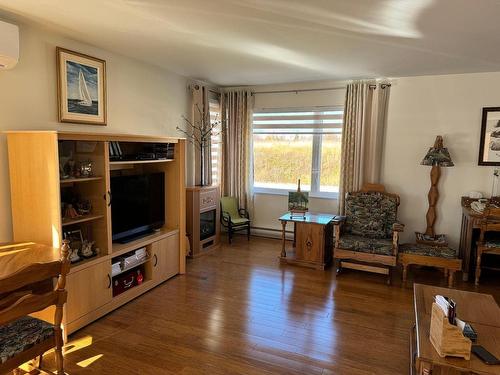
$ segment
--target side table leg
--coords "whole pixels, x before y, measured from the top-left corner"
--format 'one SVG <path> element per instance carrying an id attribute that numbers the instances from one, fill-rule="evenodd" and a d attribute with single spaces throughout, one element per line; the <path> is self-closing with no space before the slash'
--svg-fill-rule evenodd
<path id="1" fill-rule="evenodd" d="M 453 270 L 449 270 L 448 277 L 448 287 L 451 288 L 453 287 L 454 276 L 454 272 L 456 271 Z"/>
<path id="2" fill-rule="evenodd" d="M 284 258 L 286 257 L 286 249 L 285 251 L 286 245 L 286 223 L 284 220 L 282 223 L 282 246 L 281 257 Z"/>
<path id="3" fill-rule="evenodd" d="M 403 264 L 403 272 L 402 276 L 403 280 L 402 281 L 403 286 L 406 286 L 407 274 L 407 269 L 408 265 L 407 264 Z"/>

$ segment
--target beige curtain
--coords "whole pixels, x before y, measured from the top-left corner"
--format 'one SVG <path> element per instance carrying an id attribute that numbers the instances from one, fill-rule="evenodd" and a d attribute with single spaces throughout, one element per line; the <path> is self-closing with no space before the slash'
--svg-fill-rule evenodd
<path id="1" fill-rule="evenodd" d="M 191 85 L 192 103 L 192 117 L 193 124 L 203 124 L 201 123 L 210 124 L 209 96 L 209 88 L 197 83 Z M 203 161 L 203 167 L 202 164 L 201 151 L 195 144 L 194 151 L 194 177 L 195 185 L 212 185 L 212 171 L 211 148 L 210 139 L 205 145 L 203 153 L 204 154 Z M 204 177 L 204 181 L 202 181 L 202 172 Z M 195 135 L 199 137 L 199 133 Z"/>
<path id="2" fill-rule="evenodd" d="M 224 129 L 222 136 L 222 154 L 221 191 L 224 196 L 234 196 L 238 198 L 240 207 L 251 211 L 253 206 L 252 183 L 253 179 L 252 144 L 252 118 L 253 98 L 250 91 L 242 90 L 232 90 L 223 93 L 221 102 L 222 106 L 222 121 Z"/>
<path id="3" fill-rule="evenodd" d="M 354 82 L 347 85 L 344 115 L 341 156 L 341 169 L 339 193 L 339 213 L 344 214 L 345 194 L 349 192 L 359 190 L 364 183 L 379 183 L 385 131 L 387 120 L 388 107 L 390 92 L 390 84 L 386 83 L 377 84 L 373 82 Z"/>

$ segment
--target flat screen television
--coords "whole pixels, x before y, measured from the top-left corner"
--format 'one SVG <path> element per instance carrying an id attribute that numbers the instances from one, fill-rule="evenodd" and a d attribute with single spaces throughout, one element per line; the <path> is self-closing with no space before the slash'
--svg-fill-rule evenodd
<path id="1" fill-rule="evenodd" d="M 112 240 L 116 242 L 127 242 L 151 232 L 162 227 L 165 222 L 165 173 L 152 173 L 147 174 L 111 177 L 111 190 L 112 236 Z"/>

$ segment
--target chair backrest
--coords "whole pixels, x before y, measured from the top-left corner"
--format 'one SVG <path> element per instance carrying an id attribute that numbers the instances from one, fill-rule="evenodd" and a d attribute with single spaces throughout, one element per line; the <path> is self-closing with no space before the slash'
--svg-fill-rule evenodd
<path id="1" fill-rule="evenodd" d="M 61 249 L 61 259 L 57 261 L 42 263 L 36 263 L 30 264 L 10 275 L 4 277 L 0 279 L 0 325 L 3 325 L 19 318 L 44 309 L 55 304 L 56 308 L 55 324 L 60 326 L 62 318 L 62 308 L 66 300 L 66 293 L 65 288 L 66 276 L 70 269 L 69 252 L 69 241 L 64 240 Z M 36 294 L 31 290 L 35 284 L 44 282 L 57 278 L 57 284 L 54 290 L 43 294 Z"/>
<path id="2" fill-rule="evenodd" d="M 227 212 L 232 218 L 239 218 L 240 216 L 238 208 L 238 202 L 236 197 L 228 197 L 226 196 L 221 198 L 221 208 L 223 212 Z"/>
<path id="3" fill-rule="evenodd" d="M 500 232 L 500 208 L 495 207 L 493 206 L 487 205 L 482 214 L 480 221 L 480 237 L 479 241 L 483 243 L 485 232 Z"/>
<path id="4" fill-rule="evenodd" d="M 400 199 L 398 195 L 385 192 L 383 185 L 373 184 L 366 184 L 360 191 L 347 193 L 346 196 L 345 207 L 346 223 L 344 229 L 347 233 L 372 238 L 388 238 L 392 237 L 392 226 L 397 220 L 397 210 L 400 203 Z"/>

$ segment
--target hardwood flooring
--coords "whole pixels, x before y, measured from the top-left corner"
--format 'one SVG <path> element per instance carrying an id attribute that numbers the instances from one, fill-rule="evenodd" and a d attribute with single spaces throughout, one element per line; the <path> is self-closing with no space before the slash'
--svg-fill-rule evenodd
<path id="1" fill-rule="evenodd" d="M 445 286 L 441 272 L 427 269 L 409 270 L 408 287 L 401 287 L 400 275 L 393 275 L 393 286 L 387 286 L 383 276 L 347 270 L 337 277 L 332 269 L 322 271 L 279 265 L 280 241 L 253 237 L 249 243 L 244 236 L 236 236 L 231 247 L 226 244 L 212 255 L 189 261 L 186 275 L 176 277 L 72 335 L 65 354 L 65 365 L 67 374 L 256 374 L 340 374 L 359 375 L 374 374 L 408 374 L 409 358 L 409 329 L 413 321 L 411 278 L 415 275 L 418 282 Z M 457 283 L 459 288 L 491 293 L 500 302 L 500 282 L 485 275 L 482 285 L 476 290 L 472 284 Z M 49 369 L 53 366 L 51 354 L 44 361 Z"/>

